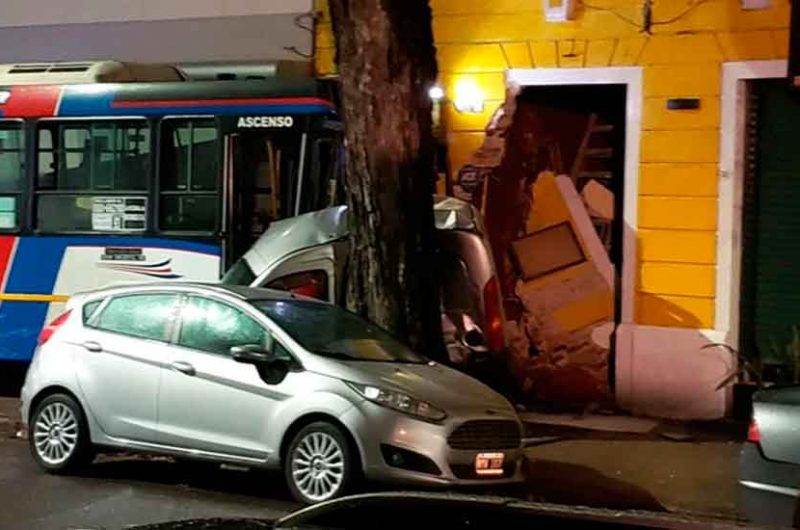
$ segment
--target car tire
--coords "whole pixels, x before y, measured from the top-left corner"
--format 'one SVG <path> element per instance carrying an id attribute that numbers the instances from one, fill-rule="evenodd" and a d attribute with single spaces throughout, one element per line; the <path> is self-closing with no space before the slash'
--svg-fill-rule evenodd
<path id="1" fill-rule="evenodd" d="M 47 397 L 38 404 L 30 418 L 28 439 L 32 456 L 39 466 L 47 472 L 54 474 L 67 474 L 76 472 L 91 463 L 95 456 L 85 415 L 80 405 L 71 396 L 64 394 L 55 394 Z"/>
<path id="2" fill-rule="evenodd" d="M 283 464 L 286 482 L 294 498 L 303 504 L 313 504 L 337 498 L 349 491 L 355 482 L 358 471 L 356 454 L 348 438 L 339 427 L 327 422 L 319 421 L 310 424 L 301 429 L 293 438 L 286 453 Z"/>

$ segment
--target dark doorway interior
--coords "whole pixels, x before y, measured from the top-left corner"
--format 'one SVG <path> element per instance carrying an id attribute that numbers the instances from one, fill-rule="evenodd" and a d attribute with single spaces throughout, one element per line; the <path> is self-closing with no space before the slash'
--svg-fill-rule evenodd
<path id="1" fill-rule="evenodd" d="M 228 224 L 230 232 L 228 246 L 226 250 L 226 261 L 229 266 L 246 252 L 273 221 L 297 215 L 297 197 L 298 187 L 301 183 L 301 165 L 302 141 L 296 133 L 259 132 L 230 135 L 232 171 L 228 185 L 227 208 Z"/>
<path id="2" fill-rule="evenodd" d="M 622 261 L 623 205 L 625 151 L 626 89 L 625 85 L 572 85 L 564 86 L 528 87 L 518 96 L 518 113 L 525 122 L 519 125 L 525 128 L 524 138 L 535 150 L 533 154 L 536 171 L 550 169 L 557 173 L 571 174 L 576 169 L 576 186 L 579 192 L 592 180 L 606 187 L 613 193 L 615 210 L 610 237 L 602 237 L 608 244 L 610 259 L 618 268 Z M 586 134 L 593 116 L 595 133 Z M 581 148 L 584 140 L 588 141 L 582 153 Z"/>
<path id="3" fill-rule="evenodd" d="M 613 403 L 614 345 L 613 330 L 620 317 L 620 284 L 618 280 L 623 254 L 623 209 L 625 150 L 626 87 L 622 85 L 527 86 L 518 96 L 513 122 L 508 131 L 503 162 L 488 186 L 485 207 L 486 222 L 506 302 L 506 315 L 512 326 L 517 323 L 519 335 L 512 342 L 512 367 L 530 399 L 559 406 L 584 406 Z M 583 255 L 576 241 L 592 239 L 591 229 L 581 237 L 574 215 L 568 224 L 553 224 L 537 214 L 538 182 L 546 172 L 558 175 L 559 189 L 563 190 L 565 180 L 579 198 L 573 205 L 587 214 L 605 252 L 602 261 L 611 263 L 611 276 L 603 276 L 602 270 L 609 271 L 608 265 L 593 270 L 594 258 Z M 571 328 L 551 315 L 559 310 L 572 311 L 582 304 L 591 315 Z M 551 263 L 540 275 L 529 272 L 542 269 L 539 257 L 547 254 Z M 598 297 L 605 300 L 598 311 Z M 531 263 L 521 263 L 527 257 Z"/>

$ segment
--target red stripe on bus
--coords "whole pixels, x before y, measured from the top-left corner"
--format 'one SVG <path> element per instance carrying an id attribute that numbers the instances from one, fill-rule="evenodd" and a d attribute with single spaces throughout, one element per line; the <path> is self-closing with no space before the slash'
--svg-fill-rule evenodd
<path id="1" fill-rule="evenodd" d="M 11 93 L 5 105 L 0 105 L 0 108 L 6 117 L 47 117 L 54 116 L 62 93 L 62 87 L 58 86 L 15 86 L 11 88 Z"/>
<path id="2" fill-rule="evenodd" d="M 11 258 L 16 240 L 16 236 L 0 236 L 0 281 L 4 290 L 5 286 L 5 282 L 8 273 L 11 267 Z"/>
<path id="3" fill-rule="evenodd" d="M 329 101 L 320 98 L 308 97 L 298 97 L 296 98 L 239 98 L 217 99 L 189 100 L 151 100 L 133 101 L 129 100 L 112 102 L 112 107 L 117 108 L 163 107 L 182 107 L 203 106 L 226 105 L 305 105 L 315 104 L 326 106 L 334 109 L 334 105 Z"/>

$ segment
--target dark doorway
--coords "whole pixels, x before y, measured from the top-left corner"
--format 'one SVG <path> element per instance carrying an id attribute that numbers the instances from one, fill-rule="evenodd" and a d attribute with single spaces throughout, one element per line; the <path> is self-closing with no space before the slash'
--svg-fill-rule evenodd
<path id="1" fill-rule="evenodd" d="M 611 190 L 614 197 L 614 216 L 610 232 L 600 234 L 607 247 L 611 261 L 619 269 L 622 259 L 624 174 L 625 156 L 626 86 L 622 85 L 572 85 L 564 86 L 530 87 L 525 89 L 518 98 L 519 109 L 530 122 L 526 135 L 533 135 L 537 170 L 548 168 L 555 172 L 573 175 L 579 193 L 592 180 Z M 591 124 L 595 132 L 589 130 Z"/>
<path id="2" fill-rule="evenodd" d="M 532 400 L 559 406 L 577 407 L 613 403 L 614 331 L 620 319 L 621 272 L 625 226 L 623 220 L 626 106 L 627 93 L 625 85 L 563 85 L 527 87 L 518 95 L 513 122 L 508 131 L 503 161 L 487 188 L 486 222 L 506 301 L 507 320 L 519 327 L 512 345 L 512 368 Z M 545 201 L 554 201 L 551 209 Z"/>
<path id="3" fill-rule="evenodd" d="M 227 231 L 225 241 L 225 263 L 227 269 L 250 248 L 266 229 L 275 221 L 334 206 L 343 202 L 342 173 L 342 144 L 340 135 L 334 131 L 296 132 L 256 131 L 226 135 L 226 154 L 225 215 Z"/>
<path id="4" fill-rule="evenodd" d="M 273 221 L 296 214 L 294 199 L 300 178 L 302 145 L 295 133 L 281 134 L 271 132 L 236 134 L 229 136 L 229 156 L 230 164 L 226 197 L 226 204 L 229 232 L 226 260 L 228 266 L 246 252 Z"/>

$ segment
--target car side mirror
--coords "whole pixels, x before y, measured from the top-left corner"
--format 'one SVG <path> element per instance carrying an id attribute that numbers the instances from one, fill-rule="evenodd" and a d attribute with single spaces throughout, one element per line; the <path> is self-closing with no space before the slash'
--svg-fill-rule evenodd
<path id="1" fill-rule="evenodd" d="M 272 357 L 271 351 L 264 346 L 251 344 L 249 345 L 235 346 L 230 349 L 230 353 L 233 359 L 237 362 L 256 365 L 266 363 L 270 361 Z"/>

